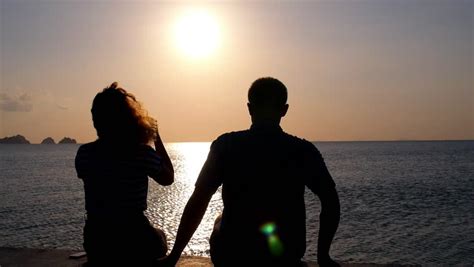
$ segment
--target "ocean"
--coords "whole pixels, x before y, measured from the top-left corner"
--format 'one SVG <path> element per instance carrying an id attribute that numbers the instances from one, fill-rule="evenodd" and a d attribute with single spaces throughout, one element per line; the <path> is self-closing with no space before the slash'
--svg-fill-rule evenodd
<path id="1" fill-rule="evenodd" d="M 331 251 L 333 258 L 340 261 L 357 263 L 361 262 L 434 265 L 472 265 L 474 261 L 474 141 L 403 141 L 399 142 L 316 142 L 336 183 L 341 203 L 341 221 Z M 0 247 L 59 248 L 82 249 L 82 231 L 84 223 L 84 194 L 81 180 L 76 177 L 74 166 L 74 158 L 79 145 L 0 145 Z M 151 222 L 165 231 L 168 237 L 169 246 L 172 247 L 182 211 L 193 189 L 194 183 L 209 150 L 210 143 L 167 143 L 167 147 L 176 171 L 176 182 L 171 186 L 163 187 L 150 180 L 147 215 Z M 220 189 L 213 197 L 202 222 L 185 251 L 187 255 L 209 256 L 208 240 L 215 217 L 222 211 Z M 316 260 L 316 254 L 320 206 L 318 198 L 306 191 L 307 219 L 307 245 L 306 260 Z"/>

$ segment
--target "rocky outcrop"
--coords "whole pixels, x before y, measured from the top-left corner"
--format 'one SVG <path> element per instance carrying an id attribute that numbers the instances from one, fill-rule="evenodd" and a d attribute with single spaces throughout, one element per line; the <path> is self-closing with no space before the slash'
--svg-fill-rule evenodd
<path id="1" fill-rule="evenodd" d="M 24 136 L 20 135 L 16 135 L 16 136 L 7 137 L 3 138 L 0 139 L 0 144 L 30 144 L 30 143 Z"/>
<path id="2" fill-rule="evenodd" d="M 63 139 L 58 142 L 58 144 L 77 144 L 76 140 L 68 137 L 64 137 Z"/>
<path id="3" fill-rule="evenodd" d="M 53 138 L 49 137 L 45 138 L 41 143 L 42 144 L 56 144 Z"/>

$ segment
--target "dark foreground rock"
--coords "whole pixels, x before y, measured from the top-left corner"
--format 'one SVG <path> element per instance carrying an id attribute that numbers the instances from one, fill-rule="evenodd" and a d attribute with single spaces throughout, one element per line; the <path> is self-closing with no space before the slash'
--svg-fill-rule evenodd
<path id="1" fill-rule="evenodd" d="M 0 267 L 14 267 L 18 266 L 27 267 L 48 267 L 52 266 L 73 267 L 79 267 L 88 260 L 86 256 L 84 256 L 73 260 L 70 256 L 81 251 L 57 249 L 40 249 L 18 248 L 0 248 Z M 209 258 L 192 256 L 182 256 L 176 267 L 211 267 L 213 266 Z M 406 265 L 376 264 L 369 264 L 359 263 L 355 264 L 349 263 L 341 263 L 341 266 L 346 267 L 375 267 L 398 266 L 408 266 Z M 315 262 L 308 262 L 306 267 L 314 267 L 318 266 Z"/>

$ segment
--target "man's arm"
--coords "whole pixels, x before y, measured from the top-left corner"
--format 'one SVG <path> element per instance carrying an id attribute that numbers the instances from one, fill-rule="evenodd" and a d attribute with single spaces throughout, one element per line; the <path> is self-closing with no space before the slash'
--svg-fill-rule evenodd
<path id="1" fill-rule="evenodd" d="M 175 266 L 180 257 L 182 252 L 202 220 L 210 200 L 220 185 L 218 166 L 219 156 L 213 142 L 213 144 L 207 159 L 202 168 L 196 183 L 195 189 L 186 205 L 179 225 L 175 243 L 172 250 L 168 256 L 158 261 L 161 266 Z"/>
<path id="2" fill-rule="evenodd" d="M 193 235 L 200 223 L 205 213 L 210 200 L 215 191 L 214 189 L 203 187 L 196 187 L 192 195 L 188 201 L 184 210 L 179 226 L 175 243 L 172 250 L 168 256 L 158 261 L 159 266 L 175 266 L 179 259 L 183 250 Z"/>
<path id="3" fill-rule="evenodd" d="M 212 143 L 208 157 L 202 168 L 196 183 L 194 191 L 187 203 L 183 212 L 177 234 L 175 243 L 172 250 L 169 255 L 163 258 L 158 261 L 159 266 L 175 266 L 179 259 L 183 250 L 193 235 L 200 223 L 205 213 L 210 200 L 221 184 L 222 184 L 220 171 L 222 158 L 218 143 L 218 139 Z"/>
<path id="4" fill-rule="evenodd" d="M 318 242 L 318 249 L 317 253 L 318 257 L 318 262 L 320 266 L 338 266 L 338 264 L 330 258 L 329 253 L 331 244 L 338 227 L 340 218 L 340 207 L 339 198 L 337 193 L 336 186 L 320 152 L 313 144 L 307 142 L 308 148 L 308 155 L 306 164 L 309 174 L 306 184 L 310 190 L 318 196 L 321 203 L 320 224 Z"/>
<path id="5" fill-rule="evenodd" d="M 318 246 L 317 257 L 318 255 L 318 262 L 320 266 L 339 266 L 330 258 L 329 253 L 331 244 L 339 224 L 340 216 L 340 207 L 339 198 L 335 187 L 329 187 L 320 191 L 318 195 L 321 202 L 320 225 L 319 231 Z"/>

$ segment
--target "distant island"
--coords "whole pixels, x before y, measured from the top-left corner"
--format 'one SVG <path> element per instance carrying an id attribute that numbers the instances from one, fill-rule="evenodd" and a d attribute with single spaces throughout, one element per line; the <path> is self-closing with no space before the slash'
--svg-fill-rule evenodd
<path id="1" fill-rule="evenodd" d="M 45 138 L 41 143 L 42 144 L 56 144 L 53 138 L 49 137 Z"/>
<path id="2" fill-rule="evenodd" d="M 31 144 L 29 140 L 28 140 L 23 136 L 18 134 L 18 135 L 8 137 L 0 138 L 0 144 Z M 64 138 L 60 140 L 57 144 L 77 144 L 77 142 L 75 139 L 68 137 L 64 137 Z M 55 140 L 51 137 L 46 137 L 48 138 L 43 139 L 40 144 L 56 144 Z"/>
<path id="3" fill-rule="evenodd" d="M 68 137 L 64 137 L 63 139 L 58 142 L 58 144 L 77 144 L 76 140 Z"/>
<path id="4" fill-rule="evenodd" d="M 24 136 L 20 135 L 16 135 L 16 136 L 7 137 L 3 138 L 0 139 L 0 144 L 30 144 L 30 143 Z"/>

